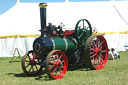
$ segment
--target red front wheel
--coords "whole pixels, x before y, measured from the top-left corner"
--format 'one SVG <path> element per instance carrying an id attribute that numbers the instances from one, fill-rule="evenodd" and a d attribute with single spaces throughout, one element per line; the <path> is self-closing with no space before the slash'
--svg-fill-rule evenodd
<path id="1" fill-rule="evenodd" d="M 107 43 L 104 37 L 100 35 L 93 35 L 91 36 L 90 36 L 86 42 L 85 47 L 85 61 L 87 62 L 85 62 L 88 68 L 89 67 L 91 69 L 98 70 L 102 69 L 105 65 L 107 61 L 108 55 L 108 48 Z"/>
<path id="2" fill-rule="evenodd" d="M 49 77 L 54 79 L 58 79 L 62 78 L 65 74 L 67 70 L 68 66 L 68 61 L 66 56 L 65 53 L 59 50 L 56 50 L 52 51 L 47 55 L 46 60 L 46 64 L 45 65 L 46 71 Z"/>
<path id="3" fill-rule="evenodd" d="M 37 57 L 33 51 L 30 51 L 28 52 L 23 56 L 22 60 L 21 64 L 22 62 L 22 68 L 24 72 L 25 73 L 30 76 L 35 76 L 39 74 L 42 70 L 43 66 L 42 66 L 38 63 L 42 61 L 40 59 L 39 61 L 38 55 Z"/>

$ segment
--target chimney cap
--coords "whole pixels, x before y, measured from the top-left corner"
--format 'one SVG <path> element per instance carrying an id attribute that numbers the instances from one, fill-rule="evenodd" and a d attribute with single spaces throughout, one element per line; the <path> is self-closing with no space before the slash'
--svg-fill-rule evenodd
<path id="1" fill-rule="evenodd" d="M 40 3 L 39 6 L 41 8 L 46 8 L 47 6 L 47 4 L 45 3 Z"/>

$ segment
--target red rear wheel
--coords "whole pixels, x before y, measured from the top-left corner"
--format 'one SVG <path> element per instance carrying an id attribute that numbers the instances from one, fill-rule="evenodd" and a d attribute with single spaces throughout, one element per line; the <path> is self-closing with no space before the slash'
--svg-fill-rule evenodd
<path id="1" fill-rule="evenodd" d="M 22 68 L 25 73 L 30 76 L 35 76 L 39 74 L 42 70 L 43 66 L 39 65 L 39 61 L 40 62 L 42 61 L 38 59 L 38 55 L 37 57 L 33 51 L 30 51 L 28 52 L 23 56 L 22 61 Z"/>
<path id="2" fill-rule="evenodd" d="M 105 65 L 107 61 L 108 55 L 108 48 L 107 43 L 104 37 L 100 35 L 93 35 L 89 37 L 85 45 L 85 61 L 87 62 L 85 62 L 88 68 L 89 67 L 90 69 L 94 69 L 98 70 L 102 69 Z"/>
<path id="3" fill-rule="evenodd" d="M 52 51 L 47 55 L 45 67 L 46 69 L 46 71 L 49 77 L 54 79 L 58 79 L 62 78 L 65 74 L 67 70 L 68 66 L 68 61 L 66 56 L 65 53 L 59 50 L 55 50 L 53 51 Z"/>

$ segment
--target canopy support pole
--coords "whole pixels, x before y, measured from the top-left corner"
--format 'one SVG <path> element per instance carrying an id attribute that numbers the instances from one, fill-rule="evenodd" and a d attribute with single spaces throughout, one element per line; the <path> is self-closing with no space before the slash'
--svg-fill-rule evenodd
<path id="1" fill-rule="evenodd" d="M 15 56 L 16 50 L 18 54 L 18 58 L 19 56 L 21 60 L 21 58 L 18 48 L 15 48 L 13 55 L 13 56 L 10 63 L 12 62 Z"/>

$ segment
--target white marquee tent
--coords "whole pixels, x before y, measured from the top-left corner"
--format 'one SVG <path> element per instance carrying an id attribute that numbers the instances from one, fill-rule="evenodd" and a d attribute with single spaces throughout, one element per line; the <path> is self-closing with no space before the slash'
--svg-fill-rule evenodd
<path id="1" fill-rule="evenodd" d="M 76 22 L 80 19 L 88 19 L 93 27 L 97 28 L 99 33 L 105 33 L 104 37 L 106 38 L 108 45 L 109 48 L 114 48 L 119 51 L 125 51 L 124 45 L 128 45 L 128 34 L 127 36 L 128 30 L 128 16 L 127 18 L 128 13 L 127 11 L 128 5 L 128 1 L 108 1 L 88 2 L 70 2 L 66 0 L 65 2 L 61 3 L 47 3 L 47 23 L 50 22 L 56 25 L 60 25 L 61 21 L 64 24 L 66 29 L 75 29 Z M 32 50 L 32 45 L 35 38 L 40 34 L 39 30 L 41 29 L 40 26 L 40 18 L 39 3 L 18 3 L 9 10 L 0 16 L 0 30 L 1 28 L 0 35 L 0 57 L 10 57 L 13 55 L 15 48 L 18 48 L 20 55 L 24 55 L 27 51 Z"/>

